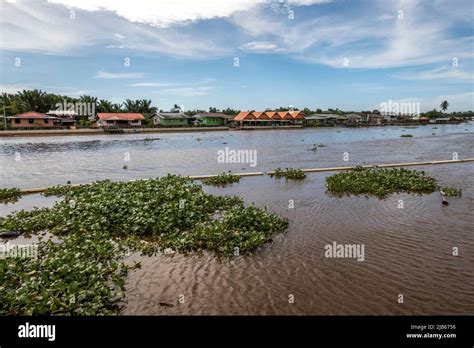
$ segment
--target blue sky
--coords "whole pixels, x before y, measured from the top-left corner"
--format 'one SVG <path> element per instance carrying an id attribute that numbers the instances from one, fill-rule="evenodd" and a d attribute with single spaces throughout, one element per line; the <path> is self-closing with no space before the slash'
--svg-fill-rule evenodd
<path id="1" fill-rule="evenodd" d="M 398 1 L 316 0 L 269 1 L 261 0 L 172 0 L 49 0 L 1 1 L 1 92 L 12 92 L 23 89 L 35 88 L 73 96 L 87 94 L 120 102 L 127 98 L 151 99 L 160 109 L 168 109 L 175 104 L 183 105 L 185 109 L 216 107 L 221 108 L 230 107 L 243 110 L 273 108 L 283 106 L 361 110 L 378 108 L 382 102 L 393 101 L 420 102 L 422 111 L 436 107 L 446 98 L 451 104 L 450 110 L 474 110 L 474 42 L 473 38 L 474 4 L 471 0 L 402 0 Z"/>

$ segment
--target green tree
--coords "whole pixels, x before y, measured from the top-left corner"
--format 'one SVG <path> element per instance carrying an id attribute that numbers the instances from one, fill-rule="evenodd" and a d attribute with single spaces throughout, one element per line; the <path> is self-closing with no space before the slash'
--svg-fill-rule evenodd
<path id="1" fill-rule="evenodd" d="M 448 109 L 449 105 L 450 105 L 447 100 L 444 100 L 440 105 L 440 107 L 443 111 L 444 112 Z"/>

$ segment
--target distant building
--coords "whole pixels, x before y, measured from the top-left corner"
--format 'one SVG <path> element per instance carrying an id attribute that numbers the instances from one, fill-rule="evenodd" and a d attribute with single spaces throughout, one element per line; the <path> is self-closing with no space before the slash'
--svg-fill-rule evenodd
<path id="1" fill-rule="evenodd" d="M 206 112 L 202 112 L 204 113 L 199 113 L 194 116 L 195 120 L 197 121 L 197 125 L 208 126 L 222 126 L 226 125 L 231 121 L 233 120 L 234 116 L 221 113 L 217 112 L 216 113 Z"/>
<path id="2" fill-rule="evenodd" d="M 346 125 L 352 127 L 350 126 L 355 127 L 360 126 L 362 122 L 362 116 L 358 114 L 354 114 L 354 113 L 352 114 L 348 114 L 344 115 L 346 118 Z"/>
<path id="3" fill-rule="evenodd" d="M 7 117 L 10 122 L 11 128 L 55 128 L 58 124 L 59 118 L 41 113 L 32 111 Z"/>
<path id="4" fill-rule="evenodd" d="M 96 117 L 96 126 L 104 128 L 111 127 L 125 128 L 132 127 L 138 127 L 142 125 L 142 121 L 146 118 L 140 113 L 98 113 Z"/>
<path id="5" fill-rule="evenodd" d="M 46 113 L 46 114 L 50 116 L 53 116 L 58 118 L 58 124 L 62 127 L 75 128 L 76 122 L 76 117 L 79 116 L 74 110 L 51 110 Z"/>
<path id="6" fill-rule="evenodd" d="M 234 117 L 233 121 L 241 126 L 269 126 L 292 125 L 303 125 L 305 118 L 304 114 L 300 111 L 266 111 L 262 112 L 252 111 L 250 112 L 241 112 Z"/>
<path id="7" fill-rule="evenodd" d="M 313 114 L 309 116 L 305 116 L 306 125 L 311 127 L 328 126 L 333 126 L 337 124 L 337 120 L 339 120 L 339 115 L 335 114 Z"/>
<path id="8" fill-rule="evenodd" d="M 181 112 L 158 112 L 152 117 L 154 126 L 169 127 L 187 127 L 189 124 L 189 118 Z"/>

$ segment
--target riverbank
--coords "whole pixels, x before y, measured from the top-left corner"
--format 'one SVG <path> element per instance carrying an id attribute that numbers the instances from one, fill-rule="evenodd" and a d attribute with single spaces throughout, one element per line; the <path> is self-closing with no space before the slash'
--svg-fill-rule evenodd
<path id="1" fill-rule="evenodd" d="M 107 131 L 103 129 L 86 128 L 78 129 L 66 129 L 12 130 L 0 130 L 0 137 L 32 137 L 55 136 L 97 135 L 120 134 L 136 134 L 159 133 L 173 133 L 196 132 L 225 131 L 266 130 L 322 129 L 373 128 L 398 127 L 421 127 L 428 126 L 437 127 L 442 124 L 404 124 L 368 125 L 354 127 L 344 126 L 318 126 L 320 127 L 298 125 L 278 126 L 245 126 L 237 128 L 219 126 L 213 127 L 184 127 L 162 128 L 124 128 Z M 444 125 L 457 125 L 461 123 L 448 123 Z"/>
<path id="2" fill-rule="evenodd" d="M 0 131 L 0 137 L 20 137 L 24 136 L 28 137 L 51 136 L 60 136 L 69 135 L 73 136 L 80 135 L 99 135 L 110 134 L 101 129 L 96 129 L 89 128 L 85 129 L 63 129 L 45 130 L 46 129 L 39 130 L 16 130 Z M 193 132 L 218 131 L 229 130 L 229 127 L 183 127 L 179 128 L 136 128 L 120 129 L 120 134 L 132 134 L 155 133 Z M 116 132 L 111 134 L 117 134 Z"/>

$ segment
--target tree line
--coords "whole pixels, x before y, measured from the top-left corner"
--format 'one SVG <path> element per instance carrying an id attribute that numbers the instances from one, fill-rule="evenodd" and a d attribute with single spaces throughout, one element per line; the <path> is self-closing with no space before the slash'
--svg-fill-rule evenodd
<path id="1" fill-rule="evenodd" d="M 143 113 L 147 119 L 159 109 L 152 105 L 152 101 L 147 99 L 139 99 L 135 100 L 127 99 L 121 103 L 114 103 L 105 99 L 99 99 L 93 96 L 85 95 L 76 98 L 64 95 L 55 94 L 40 90 L 39 89 L 18 91 L 16 94 L 6 93 L 0 94 L 0 106 L 7 116 L 24 113 L 30 111 L 34 111 L 42 113 L 46 113 L 51 110 L 55 110 L 58 103 L 84 103 L 95 104 L 95 112 L 128 112 Z M 450 114 L 446 113 L 449 106 L 448 101 L 443 101 L 440 106 L 440 111 L 435 109 L 421 114 L 421 116 L 425 116 L 431 118 L 451 116 L 470 117 L 474 116 L 474 112 L 470 111 L 462 112 L 454 112 Z M 313 110 L 306 107 L 301 111 L 306 115 L 329 113 L 342 115 L 355 112 L 353 111 L 344 111 L 337 108 L 335 109 L 329 108 L 324 111 L 320 108 Z M 205 112 L 205 110 L 193 109 L 195 110 L 184 110 L 176 103 L 170 112 L 177 112 L 181 111 L 190 116 L 194 116 L 195 114 Z M 215 107 L 209 107 L 209 112 L 221 112 L 227 115 L 235 115 L 241 111 L 239 110 L 228 108 L 221 110 Z M 267 111 L 287 111 L 290 107 L 283 106 L 275 109 L 266 108 Z M 370 111 L 362 111 L 362 113 L 379 113 L 378 109 Z M 293 110 L 298 111 L 298 108 L 291 108 Z"/>

